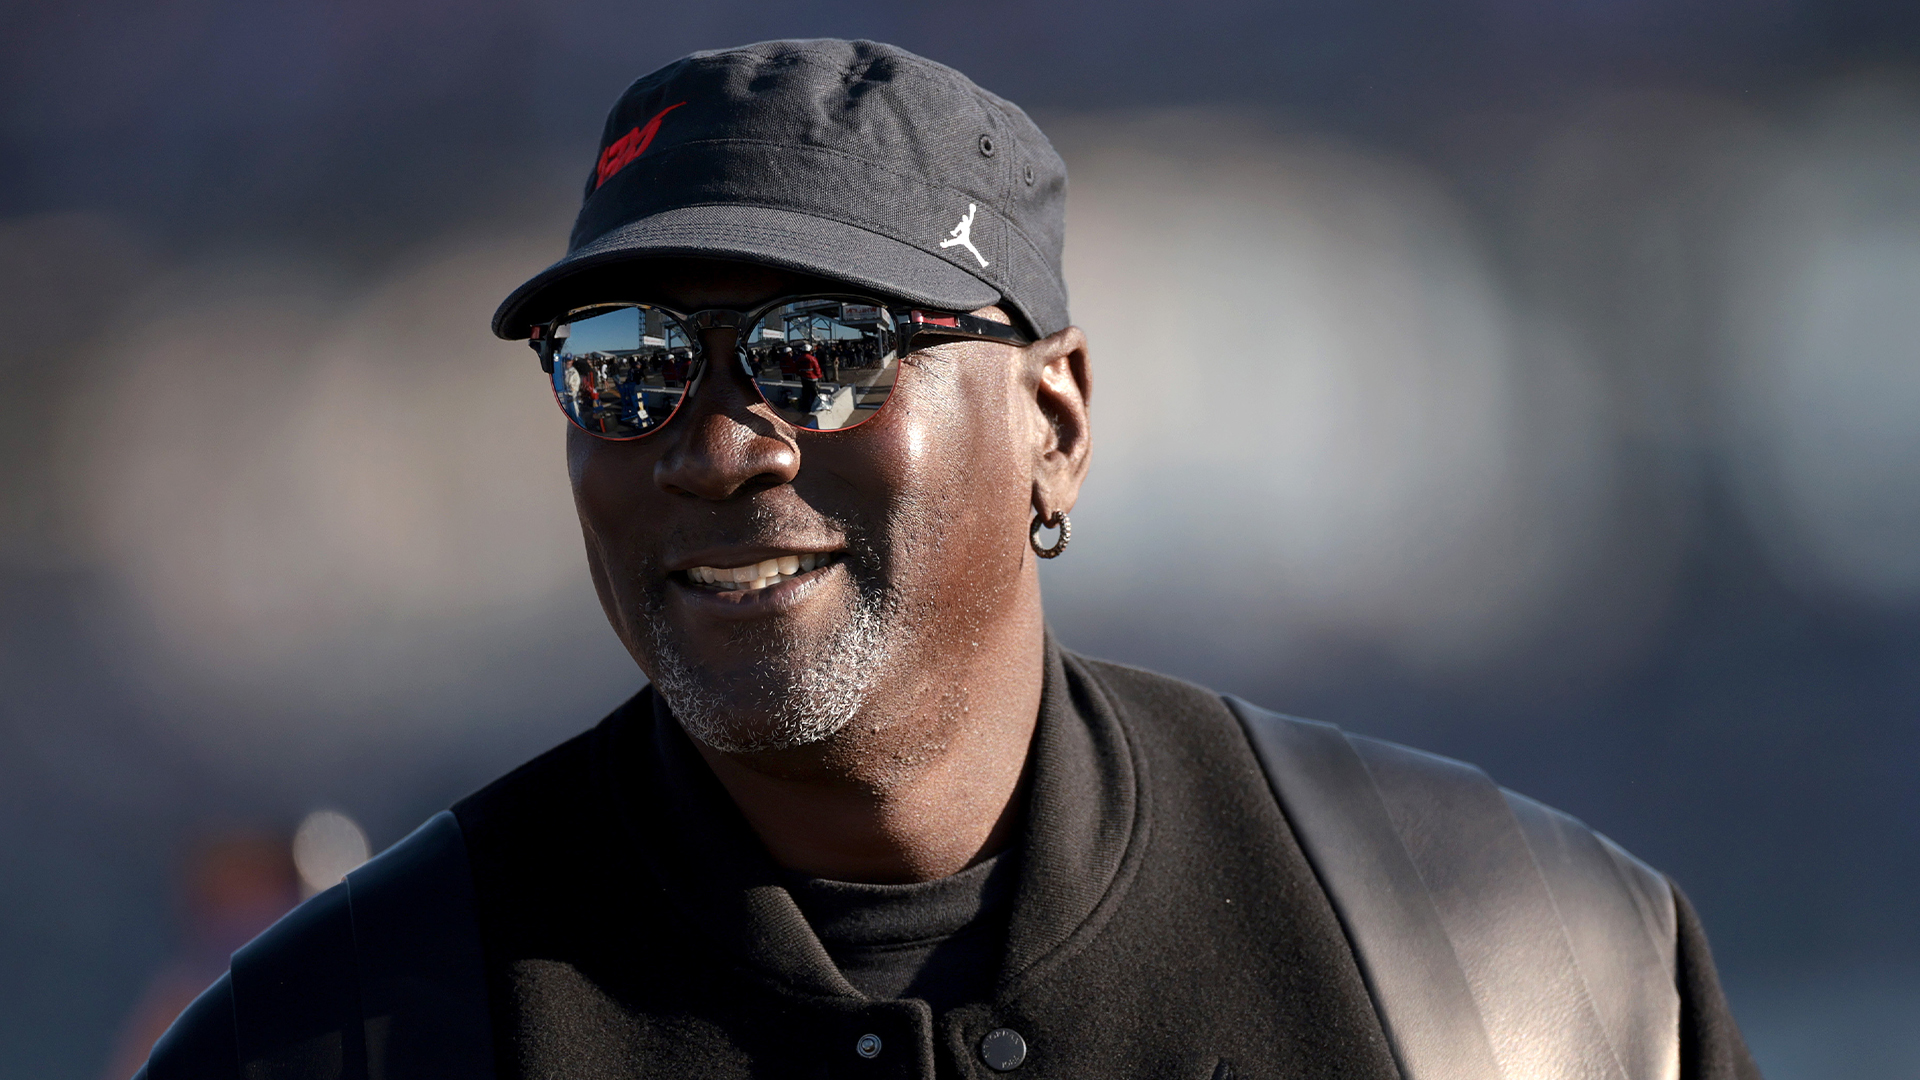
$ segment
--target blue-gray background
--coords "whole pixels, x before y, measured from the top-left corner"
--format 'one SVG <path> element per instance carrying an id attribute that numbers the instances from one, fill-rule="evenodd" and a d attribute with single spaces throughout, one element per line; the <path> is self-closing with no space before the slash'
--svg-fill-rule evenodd
<path id="1" fill-rule="evenodd" d="M 1053 625 L 1069 646 L 1185 675 L 1264 703 L 1479 762 L 1505 783 L 1577 814 L 1679 879 L 1706 918 L 1736 1010 L 1771 1077 L 1920 1077 L 1920 410 L 1920 7 L 1850 0 L 1499 0 L 1137 4 L 289 2 L 66 0 L 0 10 L 0 16 L 0 906 L 0 1076 L 95 1078 L 148 979 L 179 949 L 178 866 L 197 839 L 244 825 L 286 829 L 315 806 L 348 811 L 382 844 L 489 776 L 589 723 L 639 684 L 586 589 L 560 462 L 561 423 L 525 350 L 485 335 L 492 302 L 558 250 L 606 108 L 628 80 L 691 49 L 796 35 L 875 36 L 954 65 L 1038 115 L 1073 170 L 1068 279 L 1097 354 L 1096 461 L 1068 555 L 1044 577 Z"/>

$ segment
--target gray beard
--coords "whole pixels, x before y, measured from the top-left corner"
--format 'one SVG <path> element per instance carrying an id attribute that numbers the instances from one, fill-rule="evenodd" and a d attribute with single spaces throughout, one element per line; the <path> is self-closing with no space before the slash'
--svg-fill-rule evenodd
<path id="1" fill-rule="evenodd" d="M 676 646 L 672 632 L 658 612 L 649 613 L 648 628 L 655 667 L 651 681 L 689 737 L 724 753 L 745 753 L 796 748 L 816 744 L 837 734 L 862 710 L 876 681 L 892 657 L 884 598 L 862 588 L 849 619 L 823 648 L 802 648 L 797 642 L 783 641 L 761 646 L 757 677 L 748 685 L 721 686 L 719 677 L 690 662 Z"/>

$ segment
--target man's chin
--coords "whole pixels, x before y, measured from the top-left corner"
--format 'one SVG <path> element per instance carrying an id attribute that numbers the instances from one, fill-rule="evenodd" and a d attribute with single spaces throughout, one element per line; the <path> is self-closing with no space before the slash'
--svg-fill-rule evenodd
<path id="1" fill-rule="evenodd" d="M 731 755 L 798 749 L 822 743 L 837 734 L 858 714 L 865 701 L 865 687 L 837 687 L 823 693 L 817 685 L 745 685 L 741 682 L 683 678 L 667 667 L 654 680 L 654 686 L 689 737 L 711 748 Z"/>
<path id="2" fill-rule="evenodd" d="M 713 749 L 728 753 L 755 753 L 813 746 L 833 737 L 862 711 L 878 678 L 888 665 L 889 651 L 877 611 L 862 610 L 826 640 L 813 647 L 746 650 L 733 654 L 725 664 L 704 664 L 676 647 L 670 630 L 656 622 L 652 628 L 652 683 L 689 736 Z M 743 657 L 757 655 L 756 659 L 742 663 Z"/>

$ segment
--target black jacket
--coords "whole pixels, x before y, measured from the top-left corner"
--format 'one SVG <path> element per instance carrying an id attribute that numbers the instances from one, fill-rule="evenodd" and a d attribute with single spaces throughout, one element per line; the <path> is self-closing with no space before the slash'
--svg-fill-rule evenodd
<path id="1" fill-rule="evenodd" d="M 750 829 L 647 690 L 595 727 L 457 804 L 446 832 L 464 843 L 480 946 L 473 970 L 484 986 L 492 1068 L 502 1077 L 993 1077 L 981 1041 L 1004 1028 L 1025 1044 L 1016 1072 L 1043 1078 L 1401 1077 L 1406 1032 L 1389 1037 L 1373 997 L 1380 975 L 1362 961 L 1249 742 L 1248 729 L 1218 694 L 1165 677 L 1050 650 L 1041 720 L 1036 732 L 1019 882 L 998 986 L 990 998 L 935 1015 L 921 1000 L 868 1001 L 839 974 L 767 859 L 715 855 L 759 850 Z M 158 1046 L 146 1079 L 240 1076 L 252 1019 L 299 1008 L 302 980 L 323 983 L 324 947 L 256 952 L 236 1014 L 233 991 L 217 985 Z M 1675 891 L 1665 934 L 1678 1001 L 1678 1075 L 1703 1080 L 1757 1076 L 1723 1000 L 1696 919 Z M 379 1061 L 387 1035 L 363 985 L 348 1047 L 310 1038 L 246 1075 L 356 1077 L 353 1053 L 366 1054 L 369 1076 L 398 1075 Z M 368 954 L 367 932 L 343 918 L 334 948 Z M 1490 1026 L 1503 1065 L 1521 1060 Z M 1540 1027 L 1567 1022 L 1549 1013 L 1526 1021 Z M 403 881 L 386 887 L 401 893 L 432 891 Z"/>

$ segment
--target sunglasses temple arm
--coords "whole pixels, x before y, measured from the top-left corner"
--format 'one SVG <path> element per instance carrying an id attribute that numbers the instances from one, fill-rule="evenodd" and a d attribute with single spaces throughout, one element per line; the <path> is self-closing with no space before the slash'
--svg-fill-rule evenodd
<path id="1" fill-rule="evenodd" d="M 551 340 L 548 336 L 547 328 L 535 326 L 527 342 L 530 348 L 536 352 L 543 372 L 549 375 L 553 374 L 554 363 L 551 345 Z"/>
<path id="2" fill-rule="evenodd" d="M 909 310 L 901 321 L 906 329 L 903 351 L 912 351 L 913 339 L 922 334 L 987 341 L 1024 346 L 1035 340 L 1014 326 L 968 314 L 932 314 L 918 310 Z"/>

